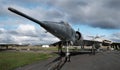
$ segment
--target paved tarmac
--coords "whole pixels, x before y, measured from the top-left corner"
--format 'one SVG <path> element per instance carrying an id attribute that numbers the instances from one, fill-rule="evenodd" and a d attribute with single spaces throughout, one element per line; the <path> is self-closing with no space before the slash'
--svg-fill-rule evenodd
<path id="1" fill-rule="evenodd" d="M 71 62 L 65 62 L 64 60 L 64 56 L 62 57 L 57 57 L 51 58 L 47 60 L 43 61 L 38 61 L 40 62 L 35 63 L 22 67 L 17 68 L 16 70 L 120 70 L 120 51 L 106 51 L 104 52 L 99 52 L 94 55 L 92 55 L 88 52 L 82 52 L 72 53 L 71 56 Z"/>

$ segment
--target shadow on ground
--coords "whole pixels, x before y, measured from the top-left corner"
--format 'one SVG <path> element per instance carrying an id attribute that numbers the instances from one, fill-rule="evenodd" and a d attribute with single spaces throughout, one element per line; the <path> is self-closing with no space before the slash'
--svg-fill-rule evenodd
<path id="1" fill-rule="evenodd" d="M 65 63 L 69 61 L 66 61 L 65 54 L 66 53 L 62 53 L 54 52 L 52 53 L 58 54 L 58 57 L 57 57 L 52 61 L 45 65 L 45 66 L 49 66 L 48 70 L 61 70 L 61 69 L 65 64 Z M 71 56 L 70 57 L 78 55 L 83 55 L 87 54 L 90 55 L 94 55 L 89 51 L 87 52 L 70 52 Z"/>

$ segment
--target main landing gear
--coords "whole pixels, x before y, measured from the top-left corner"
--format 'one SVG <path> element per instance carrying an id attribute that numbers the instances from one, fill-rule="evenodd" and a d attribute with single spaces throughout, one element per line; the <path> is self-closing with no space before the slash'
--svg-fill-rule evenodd
<path id="1" fill-rule="evenodd" d="M 96 52 L 94 51 L 96 51 L 95 44 L 93 44 L 91 51 L 91 52 L 94 56 Z"/>
<path id="2" fill-rule="evenodd" d="M 58 49 L 58 51 L 61 57 L 63 57 L 64 54 L 65 62 L 67 61 L 68 62 L 70 62 L 70 53 L 69 49 L 70 45 L 73 45 L 72 41 L 68 41 L 64 42 L 65 44 L 65 52 L 62 51 L 63 43 L 59 44 Z"/>
<path id="3" fill-rule="evenodd" d="M 66 52 L 65 57 L 65 61 L 70 62 L 71 61 L 70 58 L 70 53 L 69 49 L 70 45 L 73 45 L 73 42 L 71 41 L 67 41 L 66 44 L 66 50 L 65 54 Z"/>

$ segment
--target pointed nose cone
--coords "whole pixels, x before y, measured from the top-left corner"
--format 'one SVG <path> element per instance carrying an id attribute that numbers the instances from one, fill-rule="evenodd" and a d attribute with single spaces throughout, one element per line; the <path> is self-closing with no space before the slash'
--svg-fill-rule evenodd
<path id="1" fill-rule="evenodd" d="M 47 31 L 52 32 L 52 30 L 55 30 L 55 26 L 54 28 L 55 25 L 55 22 L 48 21 L 44 21 L 42 22 L 38 20 L 27 15 L 22 12 L 19 11 L 13 8 L 9 7 L 8 10 L 10 10 L 12 12 L 17 14 L 30 20 L 38 24 L 47 30 Z"/>
<path id="2" fill-rule="evenodd" d="M 9 7 L 8 10 L 10 10 L 10 11 L 15 13 L 28 19 L 34 22 L 35 22 L 40 25 L 44 28 L 49 31 L 50 28 L 50 30 L 53 29 L 54 24 L 53 26 L 53 23 L 55 22 L 45 21 L 42 22 L 38 20 L 27 15 L 13 8 Z"/>
<path id="3" fill-rule="evenodd" d="M 8 10 L 12 11 L 16 10 L 10 7 L 8 7 Z"/>
<path id="4" fill-rule="evenodd" d="M 40 21 L 27 15 L 22 12 L 19 11 L 13 8 L 9 7 L 8 10 L 10 10 L 12 12 L 17 14 L 30 20 L 34 22 L 40 24 L 38 25 L 44 26 L 44 24 Z"/>
<path id="5" fill-rule="evenodd" d="M 40 21 L 25 14 L 13 8 L 10 8 L 9 6 L 8 10 L 10 10 L 12 12 L 17 14 L 30 20 L 38 24 L 48 31 L 49 32 L 58 37 L 59 37 L 59 33 L 60 34 L 59 32 L 61 31 L 61 28 L 58 24 L 58 22 L 44 21 Z"/>

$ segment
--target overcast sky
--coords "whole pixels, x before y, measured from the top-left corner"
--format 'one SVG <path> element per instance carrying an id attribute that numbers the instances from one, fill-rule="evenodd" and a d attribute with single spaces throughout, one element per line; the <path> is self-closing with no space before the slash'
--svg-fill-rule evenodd
<path id="1" fill-rule="evenodd" d="M 88 36 L 104 35 L 104 39 L 112 40 L 112 41 L 116 42 L 120 42 L 120 0 L 0 0 L 0 43 L 10 43 L 29 44 L 48 44 L 53 43 L 58 41 L 60 40 L 49 33 L 45 33 L 46 30 L 45 30 L 37 24 L 24 18 L 13 13 L 9 11 L 8 12 L 8 7 L 12 7 L 19 10 L 20 11 L 37 19 L 43 21 L 58 21 L 56 22 L 63 21 L 68 22 L 72 27 L 72 28 L 76 30 L 79 28 L 85 40 L 86 39 L 90 39 Z"/>

